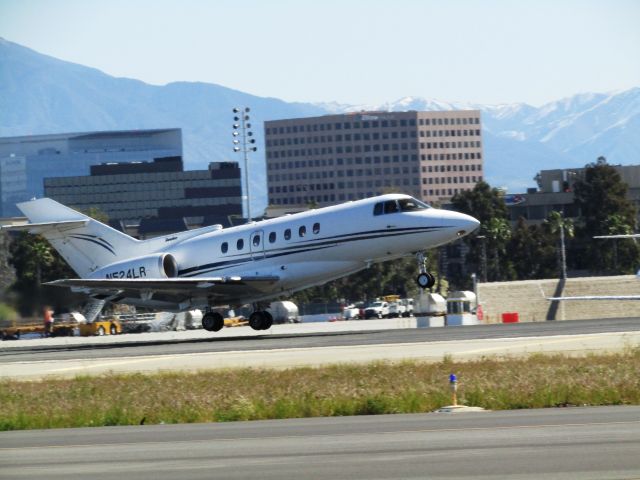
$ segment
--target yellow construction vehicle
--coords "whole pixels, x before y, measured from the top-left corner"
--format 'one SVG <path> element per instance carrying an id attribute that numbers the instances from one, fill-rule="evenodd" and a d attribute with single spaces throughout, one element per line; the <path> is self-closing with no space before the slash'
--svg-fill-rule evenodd
<path id="1" fill-rule="evenodd" d="M 97 320 L 93 322 L 80 324 L 78 325 L 80 334 L 82 336 L 91 336 L 116 335 L 122 333 L 122 327 L 119 321 L 115 319 L 104 319 L 102 320 Z"/>

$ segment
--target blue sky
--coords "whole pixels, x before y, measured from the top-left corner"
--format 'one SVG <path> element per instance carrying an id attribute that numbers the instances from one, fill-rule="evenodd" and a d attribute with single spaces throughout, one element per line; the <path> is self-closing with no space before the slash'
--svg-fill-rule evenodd
<path id="1" fill-rule="evenodd" d="M 580 92 L 603 92 L 640 86 L 640 0 L 580 1 L 430 0 L 306 0 L 180 1 L 152 0 L 0 0 L 0 36 L 54 57 L 101 69 L 110 75 L 136 78 L 154 85 L 183 80 L 215 83 L 256 95 L 306 102 L 333 101 L 355 104 L 376 104 L 408 96 L 483 103 L 527 102 L 535 106 Z"/>

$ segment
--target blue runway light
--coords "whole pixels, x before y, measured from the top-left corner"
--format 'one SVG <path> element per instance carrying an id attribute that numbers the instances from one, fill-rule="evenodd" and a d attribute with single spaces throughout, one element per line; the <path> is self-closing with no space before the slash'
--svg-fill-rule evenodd
<path id="1" fill-rule="evenodd" d="M 450 383 L 455 383 L 457 382 L 457 378 L 455 374 L 451 373 L 453 374 L 450 374 L 449 379 Z"/>

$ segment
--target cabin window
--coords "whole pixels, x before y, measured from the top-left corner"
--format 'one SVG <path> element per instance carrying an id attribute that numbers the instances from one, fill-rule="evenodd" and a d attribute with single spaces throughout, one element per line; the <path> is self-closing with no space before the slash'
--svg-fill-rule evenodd
<path id="1" fill-rule="evenodd" d="M 300 237 L 304 237 L 306 234 L 306 227 L 304 226 L 300 226 L 299 229 L 299 235 Z"/>
<path id="2" fill-rule="evenodd" d="M 253 236 L 253 240 L 252 242 L 254 247 L 258 247 L 260 245 L 261 237 L 259 234 L 257 234 Z"/>
<path id="3" fill-rule="evenodd" d="M 313 228 L 313 233 L 315 234 L 319 234 L 320 230 L 320 223 L 314 223 Z"/>
<path id="4" fill-rule="evenodd" d="M 396 200 L 392 200 L 384 202 L 384 213 L 387 214 L 395 213 L 399 211 L 398 206 Z"/>
<path id="5" fill-rule="evenodd" d="M 221 252 L 224 254 L 226 254 L 228 250 L 228 244 L 227 242 L 223 242 L 221 246 Z"/>
<path id="6" fill-rule="evenodd" d="M 271 243 L 275 243 L 277 236 L 276 237 L 276 232 L 271 232 L 269 235 L 269 242 Z"/>
<path id="7" fill-rule="evenodd" d="M 383 214 L 383 205 L 385 205 L 381 202 L 375 204 L 373 213 L 375 217 L 376 216 Z"/>
<path id="8" fill-rule="evenodd" d="M 238 239 L 237 242 L 237 250 L 242 250 L 244 247 L 244 240 L 242 239 Z"/>
<path id="9" fill-rule="evenodd" d="M 290 240 L 291 236 L 291 231 L 290 229 L 286 229 L 284 233 L 284 236 L 285 240 Z"/>

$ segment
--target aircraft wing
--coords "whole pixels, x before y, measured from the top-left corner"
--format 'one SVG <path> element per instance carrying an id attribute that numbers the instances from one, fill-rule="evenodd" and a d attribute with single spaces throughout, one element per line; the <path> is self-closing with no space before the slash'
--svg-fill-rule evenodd
<path id="1" fill-rule="evenodd" d="M 46 283 L 46 285 L 68 287 L 75 291 L 87 294 L 95 298 L 119 297 L 124 298 L 136 298 L 149 301 L 153 300 L 176 304 L 180 304 L 192 298 L 210 298 L 217 304 L 227 304 L 263 296 L 271 291 L 273 285 L 280 279 L 276 276 L 232 276 L 230 277 L 215 277 L 205 278 L 201 277 L 185 278 L 150 279 L 62 279 Z"/>
<path id="2" fill-rule="evenodd" d="M 627 301 L 640 300 L 640 295 L 630 295 L 626 296 L 587 296 L 565 297 L 547 297 L 546 299 L 550 301 L 563 301 L 586 300 L 618 300 Z"/>

